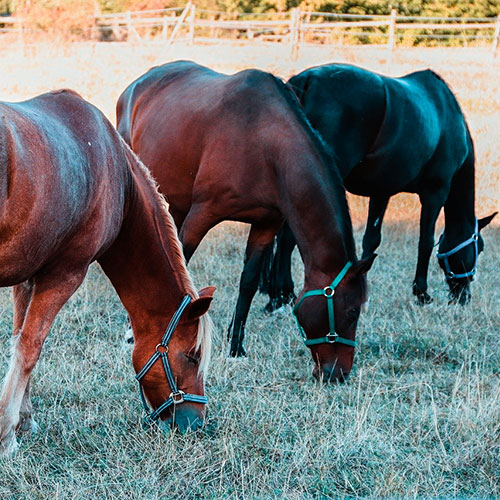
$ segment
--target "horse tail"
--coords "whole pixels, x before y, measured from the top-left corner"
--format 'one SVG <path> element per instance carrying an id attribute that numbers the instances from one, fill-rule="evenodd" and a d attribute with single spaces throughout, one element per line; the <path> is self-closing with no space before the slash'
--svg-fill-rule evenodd
<path id="1" fill-rule="evenodd" d="M 291 255 L 296 244 L 295 239 L 288 224 L 285 222 L 275 238 L 276 244 L 270 245 L 266 251 L 261 272 L 260 285 L 260 291 L 269 295 L 270 301 L 266 308 L 269 313 L 287 303 L 291 303 L 295 300 L 294 287 L 293 281 L 291 275 Z"/>

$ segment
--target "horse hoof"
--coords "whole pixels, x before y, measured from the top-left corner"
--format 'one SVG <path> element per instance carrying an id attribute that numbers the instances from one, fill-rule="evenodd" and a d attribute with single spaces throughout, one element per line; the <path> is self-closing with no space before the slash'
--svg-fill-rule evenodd
<path id="1" fill-rule="evenodd" d="M 13 430 L 10 430 L 3 438 L 0 442 L 0 456 L 8 457 L 12 457 L 17 453 L 19 446 L 17 441 Z"/>
<path id="2" fill-rule="evenodd" d="M 468 295 L 463 293 L 458 296 L 451 296 L 448 305 L 458 305 L 456 304 L 463 306 L 467 305 L 470 301 L 470 295 Z"/>
<path id="3" fill-rule="evenodd" d="M 265 313 L 269 315 L 273 314 L 281 310 L 285 305 L 286 304 L 282 301 L 280 300 L 276 300 L 268 303 L 265 308 Z"/>
<path id="4" fill-rule="evenodd" d="M 234 347 L 232 346 L 230 350 L 230 357 L 237 358 L 246 357 L 247 355 L 246 351 L 242 344 Z"/>
<path id="5" fill-rule="evenodd" d="M 273 313 L 275 310 L 276 309 L 274 304 L 273 301 L 271 301 L 265 306 L 264 311 L 265 313 L 269 315 Z"/>
<path id="6" fill-rule="evenodd" d="M 431 296 L 425 292 L 424 292 L 417 295 L 417 301 L 418 305 L 422 305 L 421 306 L 429 304 L 433 302 L 433 300 Z"/>

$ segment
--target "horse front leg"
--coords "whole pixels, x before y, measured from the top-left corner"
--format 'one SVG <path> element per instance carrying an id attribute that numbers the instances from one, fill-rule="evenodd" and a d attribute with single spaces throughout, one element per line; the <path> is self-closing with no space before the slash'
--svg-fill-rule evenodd
<path id="1" fill-rule="evenodd" d="M 270 275 L 269 292 L 270 301 L 265 308 L 266 312 L 270 313 L 287 304 L 292 304 L 296 298 L 294 291 L 294 284 L 291 273 L 291 264 L 292 254 L 296 244 L 295 238 L 288 224 L 285 222 L 278 234 L 276 244 L 276 250 L 273 261 Z"/>
<path id="2" fill-rule="evenodd" d="M 59 270 L 47 271 L 33 278 L 33 287 L 22 325 L 17 334 L 14 332 L 11 357 L 9 367 L 0 396 L 0 454 L 8 455 L 14 453 L 17 448 L 15 431 L 20 423 L 24 399 L 25 409 L 31 416 L 31 404 L 29 400 L 29 380 L 32 372 L 39 358 L 42 347 L 56 314 L 81 283 L 86 273 L 86 268 L 78 272 L 69 273 Z"/>
<path id="3" fill-rule="evenodd" d="M 213 227 L 220 221 L 207 215 L 213 212 L 207 207 L 200 204 L 196 204 L 191 206 L 190 210 L 185 218 L 179 231 L 179 237 L 183 247 L 183 253 L 187 264 L 204 237 L 212 227 Z"/>
<path id="4" fill-rule="evenodd" d="M 266 251 L 273 242 L 274 237 L 278 231 L 279 225 L 264 226 L 253 224 L 248 237 L 245 255 L 244 267 L 240 278 L 239 293 L 235 312 L 228 333 L 228 338 L 230 341 L 230 356 L 235 357 L 247 356 L 243 343 L 245 325 L 252 300 L 258 288 L 260 274 Z"/>
<path id="5" fill-rule="evenodd" d="M 373 254 L 380 244 L 381 240 L 381 231 L 383 218 L 390 198 L 389 196 L 372 196 L 369 201 L 369 211 L 364 235 L 362 243 L 362 259 L 368 258 Z"/>
<path id="6" fill-rule="evenodd" d="M 435 195 L 420 195 L 421 206 L 420 229 L 420 233 L 418 249 L 418 258 L 415 277 L 413 284 L 413 293 L 417 298 L 419 305 L 428 304 L 432 302 L 432 298 L 427 292 L 428 285 L 427 278 L 429 263 L 434 245 L 434 240 L 435 224 L 440 211 L 444 202 L 441 202 L 441 198 Z"/>

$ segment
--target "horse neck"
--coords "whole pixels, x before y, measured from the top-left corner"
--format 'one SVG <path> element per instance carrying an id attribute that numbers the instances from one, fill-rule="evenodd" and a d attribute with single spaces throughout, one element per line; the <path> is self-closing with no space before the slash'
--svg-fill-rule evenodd
<path id="1" fill-rule="evenodd" d="M 463 165 L 455 175 L 452 180 L 450 191 L 448 198 L 444 206 L 445 220 L 445 234 L 449 245 L 456 245 L 468 237 L 474 232 L 476 220 L 475 215 L 475 180 L 474 153 L 471 144 L 471 149 L 469 155 Z"/>
<path id="2" fill-rule="evenodd" d="M 284 173 L 281 179 L 281 188 L 282 211 L 294 234 L 305 268 L 305 287 L 327 286 L 331 280 L 345 265 L 348 260 L 356 261 L 355 248 L 350 217 L 343 184 L 335 165 L 327 165 L 319 152 L 302 147 L 300 151 L 291 151 L 283 165 Z"/>
<path id="3" fill-rule="evenodd" d="M 143 330 L 150 333 L 165 326 L 165 318 L 172 316 L 186 294 L 196 297 L 196 293 L 187 271 L 174 224 L 166 208 L 166 204 L 154 185 L 149 173 L 145 167 L 134 161 L 129 186 L 124 218 L 120 232 L 114 243 L 98 261 L 116 290 L 130 317 L 136 337 Z"/>

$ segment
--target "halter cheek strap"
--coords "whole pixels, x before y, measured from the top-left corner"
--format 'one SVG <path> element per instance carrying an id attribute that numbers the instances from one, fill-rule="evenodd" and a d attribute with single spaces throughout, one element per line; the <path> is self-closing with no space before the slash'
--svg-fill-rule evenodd
<path id="1" fill-rule="evenodd" d="M 479 254 L 478 249 L 478 238 L 479 240 L 478 222 L 476 218 L 474 234 L 472 236 L 448 252 L 440 253 L 438 251 L 437 256 L 438 260 L 442 260 L 445 268 L 445 274 L 447 280 L 458 278 L 464 278 L 473 276 L 476 274 L 478 257 Z M 474 252 L 475 254 L 473 268 L 469 271 L 464 273 L 456 274 L 452 272 L 449 262 L 448 257 L 455 254 L 462 249 L 470 244 L 474 244 Z"/>
<path id="2" fill-rule="evenodd" d="M 344 267 L 336 277 L 331 284 L 323 289 L 312 290 L 305 293 L 303 295 L 294 307 L 293 311 L 299 331 L 304 343 L 308 347 L 324 343 L 339 343 L 353 347 L 356 347 L 356 341 L 345 338 L 338 335 L 335 330 L 334 307 L 334 300 L 333 300 L 336 288 L 345 276 L 352 265 L 352 262 L 348 261 Z M 298 310 L 305 299 L 314 296 L 324 296 L 327 302 L 327 306 L 329 326 L 329 332 L 325 337 L 310 339 L 308 339 L 303 328 L 298 319 Z"/>
<path id="3" fill-rule="evenodd" d="M 160 343 L 156 346 L 155 351 L 143 367 L 136 376 L 136 379 L 139 383 L 139 390 L 142 403 L 147 415 L 145 419 L 145 423 L 151 423 L 157 420 L 163 411 L 172 405 L 177 405 L 187 401 L 204 404 L 208 403 L 208 397 L 191 394 L 187 394 L 178 388 L 168 358 L 168 345 L 184 311 L 191 301 L 191 297 L 186 295 L 175 313 L 169 323 Z M 148 372 L 160 358 L 166 378 L 171 390 L 171 393 L 167 400 L 159 406 L 156 410 L 152 410 L 147 403 L 142 386 L 141 381 Z"/>

